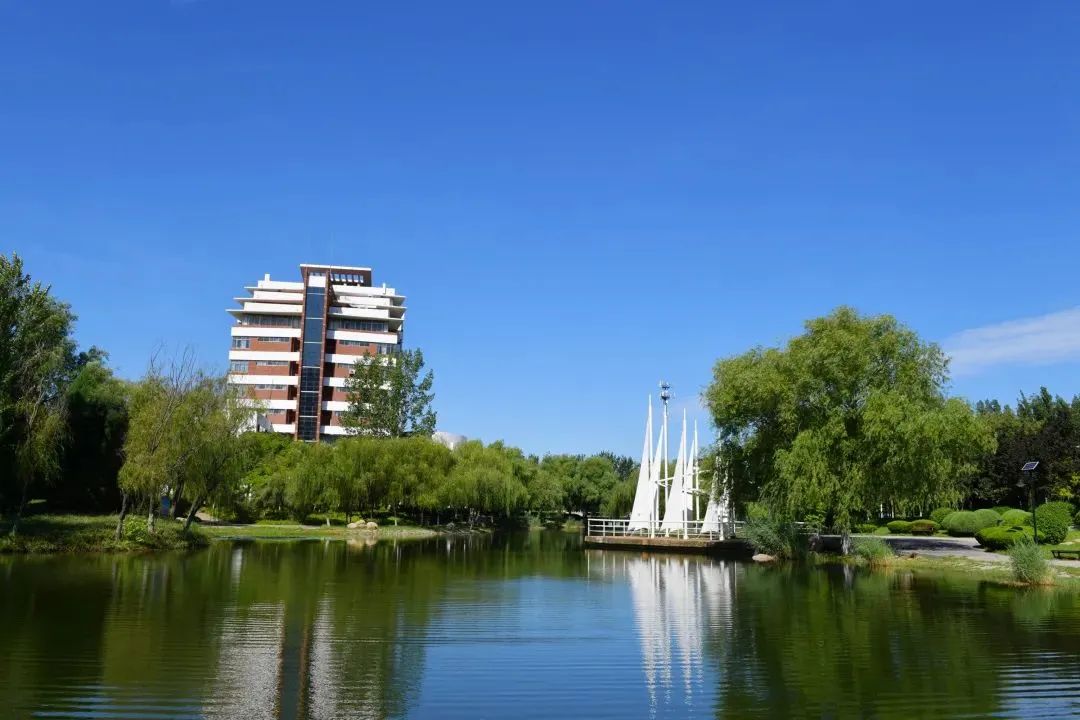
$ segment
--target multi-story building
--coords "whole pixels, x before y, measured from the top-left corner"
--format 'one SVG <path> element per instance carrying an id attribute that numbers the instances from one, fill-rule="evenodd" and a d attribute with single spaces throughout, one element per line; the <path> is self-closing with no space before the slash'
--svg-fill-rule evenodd
<path id="1" fill-rule="evenodd" d="M 272 280 L 268 273 L 255 285 L 244 288 L 251 296 L 236 298 L 241 307 L 227 310 L 236 319 L 231 331 L 229 382 L 247 389 L 249 396 L 260 405 L 260 426 L 307 441 L 344 434 L 339 414 L 348 407 L 344 385 L 355 364 L 373 356 L 396 353 L 402 345 L 405 299 L 392 288 L 373 286 L 371 268 L 301 264 L 301 281 Z"/>

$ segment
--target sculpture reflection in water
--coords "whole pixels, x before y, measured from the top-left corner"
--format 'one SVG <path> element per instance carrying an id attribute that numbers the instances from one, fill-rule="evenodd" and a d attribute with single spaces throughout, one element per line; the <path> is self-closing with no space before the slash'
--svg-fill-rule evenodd
<path id="1" fill-rule="evenodd" d="M 716 694 L 715 669 L 706 669 L 705 664 L 712 658 L 706 657 L 706 643 L 727 632 L 731 625 L 731 605 L 736 569 L 735 563 L 690 556 L 664 555 L 638 555 L 597 551 L 589 551 L 590 572 L 629 586 L 642 660 L 642 667 L 651 716 L 664 708 L 693 706 L 702 708 L 712 706 Z"/>

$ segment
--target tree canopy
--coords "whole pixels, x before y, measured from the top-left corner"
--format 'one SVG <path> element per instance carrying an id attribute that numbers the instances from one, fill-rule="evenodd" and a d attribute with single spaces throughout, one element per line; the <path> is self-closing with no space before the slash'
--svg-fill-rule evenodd
<path id="1" fill-rule="evenodd" d="M 757 349 L 717 362 L 713 380 L 704 394 L 730 464 L 737 500 L 762 499 L 777 513 L 788 517 L 813 512 L 822 514 L 837 528 L 849 530 L 854 517 L 886 505 L 898 512 L 958 501 L 964 480 L 974 474 L 979 456 L 993 449 L 993 438 L 963 400 L 946 398 L 947 360 L 936 344 L 922 342 L 915 333 L 888 315 L 864 316 L 844 306 L 829 315 L 806 322 L 805 331 L 781 348 Z"/>
<path id="2" fill-rule="evenodd" d="M 349 407 L 342 415 L 342 424 L 353 434 L 364 434 L 380 437 L 400 437 L 411 435 L 429 436 L 435 431 L 437 415 L 432 408 L 433 394 L 433 373 L 429 370 L 425 375 L 423 353 L 419 350 L 406 350 L 388 355 L 370 356 L 355 364 L 351 375 L 345 383 Z"/>
<path id="3" fill-rule="evenodd" d="M 74 316 L 67 305 L 53 297 L 49 287 L 34 281 L 24 270 L 21 257 L 0 255 L 0 466 L 11 469 L 0 477 L 0 510 L 12 509 L 15 515 L 11 532 L 16 533 L 19 518 L 35 485 L 52 481 L 59 474 L 66 424 L 65 388 L 75 367 L 75 345 L 71 337 Z"/>

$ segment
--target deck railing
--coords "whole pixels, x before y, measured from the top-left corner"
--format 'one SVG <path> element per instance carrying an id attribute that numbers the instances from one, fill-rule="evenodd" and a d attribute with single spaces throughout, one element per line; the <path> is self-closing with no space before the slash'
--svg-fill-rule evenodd
<path id="1" fill-rule="evenodd" d="M 736 535 L 742 523 L 720 523 L 720 532 L 703 530 L 703 520 L 634 523 L 634 529 L 631 529 L 631 521 L 626 518 L 588 518 L 585 535 L 605 537 L 671 537 L 719 539 Z"/>

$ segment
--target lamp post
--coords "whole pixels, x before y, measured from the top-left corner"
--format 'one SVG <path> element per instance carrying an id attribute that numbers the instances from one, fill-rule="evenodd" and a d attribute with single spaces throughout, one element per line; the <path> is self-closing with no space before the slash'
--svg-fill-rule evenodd
<path id="1" fill-rule="evenodd" d="M 1027 487 L 1029 495 L 1029 505 L 1032 516 L 1034 541 L 1038 545 L 1037 520 L 1035 512 L 1036 508 L 1035 485 L 1036 487 L 1037 477 L 1036 473 L 1039 461 L 1030 461 L 1023 464 L 1021 470 L 1022 476 L 1020 480 L 1017 484 L 1017 487 Z"/>
<path id="2" fill-rule="evenodd" d="M 668 446 L 668 404 L 672 396 L 671 391 L 671 385 L 665 381 L 661 381 L 659 385 L 660 389 L 660 395 L 663 405 L 663 439 L 662 458 L 663 478 L 667 480 Z"/>

